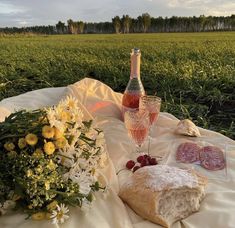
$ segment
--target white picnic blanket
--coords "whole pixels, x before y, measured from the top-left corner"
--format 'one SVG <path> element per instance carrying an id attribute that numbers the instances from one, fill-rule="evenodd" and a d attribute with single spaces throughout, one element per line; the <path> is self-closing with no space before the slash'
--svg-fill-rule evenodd
<path id="1" fill-rule="evenodd" d="M 87 119 L 93 118 L 98 126 L 104 130 L 110 161 L 108 165 L 103 171 L 104 174 L 109 181 L 109 191 L 106 195 L 97 194 L 93 206 L 89 212 L 85 214 L 78 208 L 70 208 L 70 219 L 64 224 L 59 226 L 62 228 L 140 228 L 155 228 L 161 227 L 143 219 L 132 211 L 129 207 L 124 204 L 118 196 L 119 186 L 131 173 L 128 171 L 121 171 L 117 177 L 116 172 L 124 167 L 126 162 L 133 155 L 134 145 L 131 143 L 121 117 L 120 107 L 122 94 L 115 92 L 106 85 L 96 80 L 87 78 L 67 87 L 41 89 L 30 92 L 14 97 L 5 99 L 0 102 L 0 121 L 3 121 L 5 116 L 16 110 L 23 109 L 33 109 L 56 104 L 62 98 L 69 94 L 75 96 L 79 101 L 85 115 Z M 179 222 L 174 224 L 172 228 L 183 227 L 192 228 L 200 227 L 207 228 L 211 227 L 216 228 L 224 227 L 229 228 L 235 227 L 235 143 L 234 141 L 218 133 L 202 129 L 199 130 L 203 136 L 197 139 L 192 139 L 182 136 L 175 136 L 174 129 L 179 120 L 169 113 L 161 113 L 156 125 L 153 130 L 151 142 L 151 154 L 163 157 L 163 163 L 172 164 L 172 154 L 174 154 L 175 145 L 180 142 L 187 140 L 195 140 L 204 145 L 211 144 L 220 146 L 226 152 L 227 164 L 227 168 L 221 172 L 209 172 L 199 168 L 209 179 L 206 197 L 201 205 L 200 211 Z M 44 228 L 55 227 L 48 221 L 39 221 L 25 220 L 25 215 L 18 212 L 0 217 L 0 228 L 35 228 L 44 227 Z M 146 149 L 147 145 L 142 149 Z"/>

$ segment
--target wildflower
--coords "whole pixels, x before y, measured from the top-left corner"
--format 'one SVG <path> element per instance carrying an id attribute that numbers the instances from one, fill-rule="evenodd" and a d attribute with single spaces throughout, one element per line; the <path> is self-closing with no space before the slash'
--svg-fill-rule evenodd
<path id="1" fill-rule="evenodd" d="M 44 186 L 45 184 L 45 189 L 48 190 L 50 189 L 50 182 L 49 181 L 45 181 Z"/>
<path id="2" fill-rule="evenodd" d="M 53 201 L 49 204 L 47 206 L 47 210 L 50 211 L 55 210 L 57 208 L 58 202 L 55 200 Z"/>
<path id="3" fill-rule="evenodd" d="M 69 216 L 65 214 L 69 212 L 68 206 L 67 208 L 64 204 L 60 204 L 60 207 L 58 204 L 56 210 L 53 210 L 52 213 L 51 217 L 52 221 L 52 224 L 65 223 L 63 222 L 69 218 Z"/>
<path id="4" fill-rule="evenodd" d="M 4 147 L 7 151 L 11 151 L 15 149 L 15 147 L 14 143 L 8 142 L 7 141 L 4 145 Z"/>
<path id="5" fill-rule="evenodd" d="M 9 153 L 7 154 L 9 158 L 15 158 L 17 156 L 17 152 L 15 151 L 9 151 L 11 152 L 7 152 Z"/>
<path id="6" fill-rule="evenodd" d="M 70 114 L 69 113 L 65 111 L 61 111 L 60 113 L 60 117 L 61 121 L 66 122 L 70 120 Z"/>
<path id="7" fill-rule="evenodd" d="M 18 141 L 18 147 L 21 149 L 25 148 L 27 144 L 25 140 L 25 138 L 20 138 Z"/>
<path id="8" fill-rule="evenodd" d="M 30 134 L 32 133 L 28 134 L 27 134 L 25 138 L 27 144 L 32 146 L 36 145 L 38 141 L 38 137 L 34 134 Z"/>
<path id="9" fill-rule="evenodd" d="M 47 139 L 53 138 L 55 133 L 54 128 L 51 127 L 47 125 L 43 126 L 42 130 L 42 134 L 44 138 L 49 138 Z"/>
<path id="10" fill-rule="evenodd" d="M 53 160 L 50 159 L 48 164 L 47 167 L 49 170 L 55 170 L 57 166 L 56 165 L 53 161 Z"/>
<path id="11" fill-rule="evenodd" d="M 54 127 L 54 134 L 55 132 L 54 137 L 55 139 L 59 139 L 59 138 L 63 137 L 63 134 L 58 128 Z"/>
<path id="12" fill-rule="evenodd" d="M 33 155 L 34 157 L 39 158 L 43 155 L 43 153 L 42 149 L 38 148 L 34 151 Z"/>
<path id="13" fill-rule="evenodd" d="M 78 102 L 74 97 L 70 96 L 68 96 L 66 100 L 67 104 L 70 109 L 74 109 L 77 108 L 77 107 L 78 103 L 77 105 Z"/>
<path id="14" fill-rule="evenodd" d="M 30 168 L 28 171 L 27 169 L 26 175 L 27 177 L 31 177 L 33 174 L 32 170 Z"/>
<path id="15" fill-rule="evenodd" d="M 65 147 L 67 142 L 66 138 L 62 137 L 58 139 L 55 141 L 55 146 L 59 149 L 61 149 Z"/>
<path id="16" fill-rule="evenodd" d="M 35 169 L 38 173 L 42 173 L 43 171 L 43 169 L 41 165 L 38 165 Z"/>
<path id="17" fill-rule="evenodd" d="M 44 215 L 46 215 L 45 212 L 39 212 L 32 215 L 32 217 L 33 220 L 41 220 L 45 219 L 46 216 Z"/>
<path id="18" fill-rule="evenodd" d="M 55 145 L 51 142 L 48 142 L 44 144 L 44 150 L 47 155 L 50 155 L 54 153 L 55 149 Z"/>

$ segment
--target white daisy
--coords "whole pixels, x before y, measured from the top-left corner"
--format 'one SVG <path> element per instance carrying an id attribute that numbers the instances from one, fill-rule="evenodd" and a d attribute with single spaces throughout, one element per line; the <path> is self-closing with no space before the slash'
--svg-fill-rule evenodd
<path id="1" fill-rule="evenodd" d="M 69 216 L 65 214 L 69 212 L 68 206 L 67 208 L 64 204 L 60 204 L 60 207 L 58 204 L 56 210 L 54 210 L 52 211 L 52 215 L 50 217 L 52 220 L 52 224 L 54 224 L 65 223 L 63 222 L 69 218 Z"/>

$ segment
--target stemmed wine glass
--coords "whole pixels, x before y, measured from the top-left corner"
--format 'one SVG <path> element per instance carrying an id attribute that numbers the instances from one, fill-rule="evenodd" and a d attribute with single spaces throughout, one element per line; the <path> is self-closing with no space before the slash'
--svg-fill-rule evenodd
<path id="1" fill-rule="evenodd" d="M 138 110 L 134 110 L 132 111 L 126 111 L 124 115 L 124 120 L 126 128 L 127 128 L 129 137 L 135 142 L 136 148 L 136 152 L 139 153 L 140 151 L 140 149 L 148 135 L 150 123 L 149 114 L 147 111 L 141 112 Z"/>
<path id="2" fill-rule="evenodd" d="M 161 102 L 161 98 L 153 95 L 145 95 L 141 97 L 140 96 L 139 105 L 139 109 L 140 111 L 149 112 L 150 127 L 149 132 L 149 140 L 148 149 L 148 153 L 149 155 L 150 145 L 150 136 L 153 125 L 155 124 L 158 118 L 160 112 Z"/>

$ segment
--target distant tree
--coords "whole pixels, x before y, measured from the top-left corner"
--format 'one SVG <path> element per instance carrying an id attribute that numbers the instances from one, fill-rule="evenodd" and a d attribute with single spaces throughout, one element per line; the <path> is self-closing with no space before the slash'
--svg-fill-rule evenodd
<path id="1" fill-rule="evenodd" d="M 145 34 L 148 30 L 151 24 L 151 18 L 149 14 L 148 13 L 144 13 L 143 15 L 142 13 L 142 20 L 143 32 L 145 32 Z"/>
<path id="2" fill-rule="evenodd" d="M 77 24 L 77 33 L 78 33 L 82 34 L 84 30 L 84 22 L 82 21 L 78 21 Z"/>
<path id="3" fill-rule="evenodd" d="M 130 19 L 129 15 L 123 15 L 122 20 L 121 18 L 122 26 L 123 33 L 129 33 L 130 28 L 131 24 L 131 17 Z"/>
<path id="4" fill-rule="evenodd" d="M 115 30 L 115 33 L 119 33 L 121 28 L 121 20 L 119 16 L 116 16 L 113 18 L 112 19 L 113 26 Z"/>
<path id="5" fill-rule="evenodd" d="M 65 27 L 66 28 L 65 23 L 62 23 L 60 20 L 56 25 L 56 27 L 57 33 L 61 34 L 65 33 L 65 29 L 66 31 Z"/>
<path id="6" fill-rule="evenodd" d="M 74 23 L 72 19 L 69 19 L 67 22 L 68 26 L 68 30 L 70 34 L 74 34 L 74 28 L 73 27 Z"/>
<path id="7" fill-rule="evenodd" d="M 235 14 L 231 15 L 231 30 L 234 31 L 235 29 Z"/>

